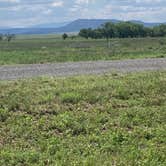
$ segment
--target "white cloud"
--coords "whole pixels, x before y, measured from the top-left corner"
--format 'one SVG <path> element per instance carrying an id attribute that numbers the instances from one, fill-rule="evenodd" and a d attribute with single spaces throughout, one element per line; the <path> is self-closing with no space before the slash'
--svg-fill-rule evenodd
<path id="1" fill-rule="evenodd" d="M 93 3 L 97 0 L 76 0 L 75 3 L 75 4 L 80 5 L 85 5 L 83 4 L 87 5 L 91 3 Z"/>
<path id="2" fill-rule="evenodd" d="M 166 22 L 165 12 L 166 14 L 166 0 L 0 0 L 0 18 L 1 26 L 26 26 L 40 23 L 51 22 L 59 22 L 70 21 L 81 18 L 99 18 L 127 20 L 139 20 L 151 22 Z"/>
<path id="3" fill-rule="evenodd" d="M 0 0 L 0 2 L 9 3 L 19 3 L 21 1 L 19 0 Z"/>
<path id="4" fill-rule="evenodd" d="M 69 11 L 74 13 L 79 12 L 81 17 L 82 14 L 84 14 L 88 11 L 87 7 L 88 9 L 88 5 L 90 5 L 90 3 L 94 3 L 96 1 L 94 0 L 75 0 L 74 3 L 74 4 L 69 10 Z"/>
<path id="5" fill-rule="evenodd" d="M 95 2 L 95 0 L 76 0 L 75 3 L 78 4 L 88 4 L 92 2 Z"/>
<path id="6" fill-rule="evenodd" d="M 43 11 L 43 14 L 49 15 L 50 14 L 53 12 L 51 9 L 47 9 Z"/>
<path id="7" fill-rule="evenodd" d="M 56 1 L 52 3 L 52 6 L 55 7 L 63 7 L 64 3 L 63 1 Z"/>
<path id="8" fill-rule="evenodd" d="M 164 20 L 164 13 L 166 13 L 166 6 L 152 6 L 148 5 L 148 6 L 141 5 L 135 6 L 137 5 L 128 4 L 130 5 L 123 4 L 121 5 L 117 4 L 113 4 L 109 3 L 111 4 L 105 6 L 103 9 L 99 10 L 98 11 L 94 17 L 95 18 L 107 18 L 123 20 L 139 20 L 149 22 L 163 22 Z M 149 0 L 144 0 L 146 3 L 151 1 Z M 135 2 L 139 2 L 142 0 L 135 0 Z M 154 2 L 158 2 L 162 0 L 157 0 Z"/>
<path id="9" fill-rule="evenodd" d="M 89 2 L 89 0 L 76 0 L 75 3 L 78 4 L 85 4 L 83 3 L 88 4 Z"/>

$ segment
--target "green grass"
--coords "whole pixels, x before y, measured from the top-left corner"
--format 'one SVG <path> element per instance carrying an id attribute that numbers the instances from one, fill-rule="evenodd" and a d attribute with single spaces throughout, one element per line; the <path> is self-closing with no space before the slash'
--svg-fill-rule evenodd
<path id="1" fill-rule="evenodd" d="M 11 64 L 26 64 L 58 62 L 75 61 L 105 60 L 126 59 L 147 58 L 151 58 L 166 57 L 166 38 L 149 38 L 127 39 L 111 39 L 111 48 L 107 48 L 107 44 L 106 40 L 91 40 L 77 39 L 73 40 L 69 39 L 64 42 L 60 37 L 56 36 L 20 36 L 10 43 L 4 42 L 0 42 L 0 65 Z"/>
<path id="2" fill-rule="evenodd" d="M 165 158 L 166 150 L 166 72 L 146 72 L 148 73 L 127 74 L 123 75 L 119 74 L 113 74 L 101 76 L 83 76 L 67 78 L 41 78 L 29 80 L 6 82 L 0 82 L 0 166 L 21 165 L 47 165 L 51 166 L 60 165 L 67 165 L 65 166 L 75 165 L 94 166 L 99 165 L 154 166 L 166 166 L 166 160 Z"/>

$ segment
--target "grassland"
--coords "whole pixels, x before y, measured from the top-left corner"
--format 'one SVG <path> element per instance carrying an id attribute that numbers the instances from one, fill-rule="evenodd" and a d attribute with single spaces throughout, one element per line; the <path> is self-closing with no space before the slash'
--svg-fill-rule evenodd
<path id="1" fill-rule="evenodd" d="M 20 36 L 10 43 L 3 41 L 0 42 L 0 65 L 11 64 L 25 64 L 44 63 L 57 62 L 78 61 L 105 60 L 126 59 L 145 58 L 162 57 L 166 57 L 166 38 L 155 38 L 121 39 L 111 39 L 111 47 L 107 49 L 107 44 L 106 40 L 96 40 L 88 39 L 90 40 L 76 39 L 73 40 L 69 39 L 64 41 L 59 37 L 53 35 L 51 36 Z"/>
<path id="2" fill-rule="evenodd" d="M 166 151 L 166 87 L 166 72 L 150 72 L 146 73 L 128 74 L 123 75 L 119 74 L 113 74 L 101 76 L 83 76 L 67 78 L 42 78 L 27 80 L 7 82 L 0 82 L 0 166 L 15 165 L 53 165 L 64 165 L 68 166 L 73 165 L 82 165 L 93 166 L 100 165 L 155 166 L 166 166 L 166 161 L 165 157 Z"/>

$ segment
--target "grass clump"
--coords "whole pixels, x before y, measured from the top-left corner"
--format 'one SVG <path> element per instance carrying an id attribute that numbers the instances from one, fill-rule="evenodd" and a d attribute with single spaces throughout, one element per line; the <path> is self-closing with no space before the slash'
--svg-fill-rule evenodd
<path id="1" fill-rule="evenodd" d="M 29 80 L 6 82 L 0 82 L 0 165 L 75 165 L 150 165 L 154 166 L 159 165 L 164 166 L 166 163 L 165 157 L 166 149 L 166 136 L 165 132 L 166 128 L 165 122 L 166 116 L 166 93 L 165 89 L 166 83 L 166 72 L 145 72 L 147 73 L 127 74 L 124 75 L 118 74 L 99 76 L 85 76 L 66 78 L 41 78 Z"/>

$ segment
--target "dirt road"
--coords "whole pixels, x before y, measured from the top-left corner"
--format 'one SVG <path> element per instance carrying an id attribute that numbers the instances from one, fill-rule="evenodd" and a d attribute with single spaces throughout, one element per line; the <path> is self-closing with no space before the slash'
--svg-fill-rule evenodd
<path id="1" fill-rule="evenodd" d="M 0 66 L 0 80 L 11 80 L 16 79 L 29 78 L 41 76 L 71 76 L 75 75 L 94 74 L 99 74 L 115 72 L 131 72 L 148 71 L 155 70 L 153 71 L 160 70 L 166 70 L 166 58 L 159 58 L 155 59 L 144 59 L 130 60 L 126 60 L 120 61 L 122 60 L 114 61 L 102 61 L 82 62 L 69 62 L 65 63 L 45 64 L 21 65 L 11 66 Z"/>

